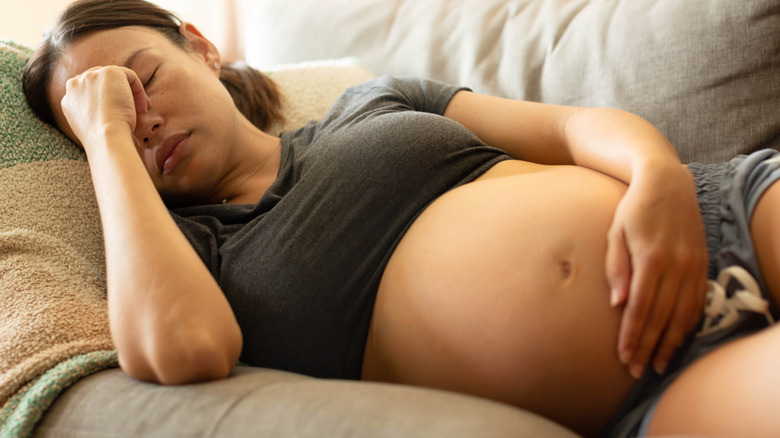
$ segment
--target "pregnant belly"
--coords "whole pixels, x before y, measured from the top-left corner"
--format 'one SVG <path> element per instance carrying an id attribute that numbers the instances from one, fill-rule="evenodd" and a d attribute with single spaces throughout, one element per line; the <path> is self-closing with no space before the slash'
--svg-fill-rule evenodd
<path id="1" fill-rule="evenodd" d="M 364 360 L 363 378 L 448 389 L 491 398 L 534 411 L 590 436 L 605 426 L 634 382 L 617 359 L 616 348 L 620 311 L 609 306 L 608 286 L 605 277 L 606 234 L 625 185 L 603 175 L 582 168 L 542 166 L 515 161 L 500 163 L 476 181 L 452 190 L 432 203 L 414 222 L 391 257 L 380 284 Z"/>

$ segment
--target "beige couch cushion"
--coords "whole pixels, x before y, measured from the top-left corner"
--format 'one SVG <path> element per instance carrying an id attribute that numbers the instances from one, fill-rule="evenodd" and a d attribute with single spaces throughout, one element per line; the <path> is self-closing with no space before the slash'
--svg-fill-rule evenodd
<path id="1" fill-rule="evenodd" d="M 677 147 L 683 161 L 719 161 L 760 148 L 780 146 L 780 0 L 714 0 L 700 1 L 664 0 L 373 0 L 297 0 L 294 8 L 282 0 L 259 0 L 246 28 L 247 61 L 265 69 L 277 64 L 347 56 L 354 56 L 376 73 L 423 76 L 472 87 L 475 91 L 513 98 L 572 105 L 617 107 L 639 114 L 657 125 Z"/>

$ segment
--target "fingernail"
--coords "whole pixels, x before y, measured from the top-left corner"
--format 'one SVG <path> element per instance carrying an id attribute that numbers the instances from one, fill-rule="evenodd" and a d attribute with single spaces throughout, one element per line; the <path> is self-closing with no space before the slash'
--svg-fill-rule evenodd
<path id="1" fill-rule="evenodd" d="M 657 374 L 662 375 L 666 371 L 668 364 L 666 361 L 659 361 L 654 363 L 654 369 Z"/>
<path id="2" fill-rule="evenodd" d="M 636 380 L 640 379 L 643 371 L 643 367 L 642 365 L 637 363 L 634 363 L 629 366 L 629 372 L 633 378 L 638 379 Z"/>
<path id="3" fill-rule="evenodd" d="M 612 289 L 611 293 L 610 302 L 611 306 L 614 307 L 618 306 L 620 298 L 619 291 L 616 289 Z"/>

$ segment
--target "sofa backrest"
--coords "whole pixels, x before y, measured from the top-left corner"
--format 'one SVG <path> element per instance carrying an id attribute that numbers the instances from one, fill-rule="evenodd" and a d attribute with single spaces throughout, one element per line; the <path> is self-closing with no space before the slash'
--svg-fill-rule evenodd
<path id="1" fill-rule="evenodd" d="M 283 0 L 259 0 L 246 27 L 246 55 L 248 63 L 265 69 L 281 63 L 354 56 L 375 73 L 428 77 L 471 87 L 474 91 L 506 97 L 567 105 L 616 107 L 639 114 L 658 126 L 677 148 L 683 161 L 715 162 L 766 147 L 780 146 L 780 0 L 628 0 L 360 0 L 297 0 L 294 8 Z"/>

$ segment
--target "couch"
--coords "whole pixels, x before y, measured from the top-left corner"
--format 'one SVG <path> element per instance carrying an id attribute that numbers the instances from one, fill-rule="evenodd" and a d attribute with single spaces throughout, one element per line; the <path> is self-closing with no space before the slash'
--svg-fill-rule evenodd
<path id="1" fill-rule="evenodd" d="M 247 62 L 270 73 L 285 93 L 287 124 L 273 128 L 278 132 L 320 117 L 342 89 L 382 73 L 423 76 L 470 86 L 473 90 L 507 97 L 573 105 L 618 107 L 638 113 L 656 124 L 672 140 L 684 161 L 710 162 L 780 143 L 780 0 L 425 0 L 297 0 L 294 7 L 280 0 L 256 0 L 246 28 Z M 316 379 L 282 371 L 239 366 L 223 381 L 176 387 L 159 386 L 132 380 L 116 368 L 116 356 L 107 327 L 102 243 L 96 206 L 84 155 L 56 131 L 35 119 L 24 103 L 18 80 L 30 49 L 11 42 L 1 42 L 0 51 L 0 289 L 0 437 L 169 437 L 173 436 L 376 437 L 576 437 L 571 431 L 529 412 L 487 400 L 435 390 L 374 383 Z"/>
<path id="2" fill-rule="evenodd" d="M 777 0 L 497 0 L 297 0 L 294 7 L 280 0 L 258 0 L 251 14 L 245 40 L 247 61 L 261 68 L 295 62 L 353 56 L 373 72 L 420 76 L 471 87 L 474 91 L 504 97 L 566 105 L 616 107 L 638 114 L 656 125 L 677 148 L 682 162 L 715 162 L 728 160 L 737 154 L 780 145 L 778 58 L 780 20 Z"/>

